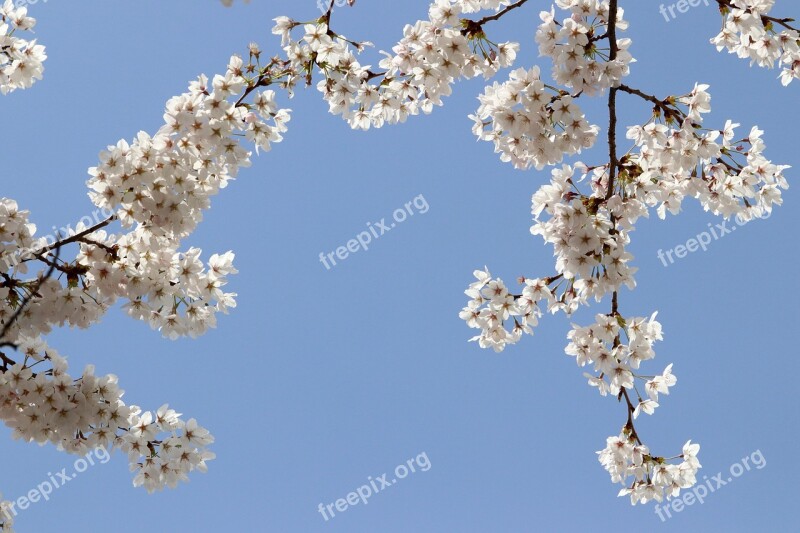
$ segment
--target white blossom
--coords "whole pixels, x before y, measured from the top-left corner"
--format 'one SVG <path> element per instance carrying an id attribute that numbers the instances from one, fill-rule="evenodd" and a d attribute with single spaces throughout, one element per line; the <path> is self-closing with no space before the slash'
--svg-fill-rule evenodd
<path id="1" fill-rule="evenodd" d="M 774 5 L 774 0 L 731 0 L 733 8 L 726 10 L 722 31 L 710 41 L 720 51 L 725 49 L 741 58 L 750 60 L 750 65 L 774 69 L 776 62 L 782 69 L 779 75 L 782 85 L 787 86 L 795 79 L 800 78 L 800 33 L 792 27 L 785 27 L 770 19 L 768 15 Z"/>
<path id="2" fill-rule="evenodd" d="M 616 43 L 618 50 L 615 60 L 608 57 L 608 50 L 600 48 L 603 37 L 607 33 L 610 15 L 608 0 L 556 0 L 556 4 L 559 8 L 570 12 L 570 16 L 562 20 L 557 20 L 555 8 L 540 13 L 541 23 L 536 34 L 540 55 L 550 57 L 553 62 L 553 77 L 557 83 L 573 89 L 576 93 L 597 94 L 610 87 L 616 87 L 629 72 L 629 66 L 634 60 L 628 50 L 632 41 L 627 38 L 619 38 Z M 618 31 L 626 29 L 628 24 L 623 18 L 624 12 L 620 7 L 615 20 L 615 26 Z"/>
<path id="3" fill-rule="evenodd" d="M 35 19 L 27 15 L 27 8 L 24 3 L 18 7 L 19 3 L 12 0 L 5 0 L 0 9 L 0 93 L 7 94 L 16 90 L 29 88 L 38 80 L 42 79 L 44 69 L 43 64 L 47 57 L 45 53 L 45 47 L 38 44 L 35 39 L 29 40 L 18 37 L 19 33 L 32 30 L 36 23 Z"/>

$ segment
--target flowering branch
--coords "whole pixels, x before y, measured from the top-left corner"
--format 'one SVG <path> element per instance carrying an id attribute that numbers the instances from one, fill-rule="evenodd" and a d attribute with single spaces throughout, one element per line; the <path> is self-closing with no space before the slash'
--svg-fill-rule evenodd
<path id="1" fill-rule="evenodd" d="M 706 209 L 725 217 L 753 218 L 781 204 L 780 190 L 788 186 L 782 172 L 787 168 L 764 160 L 761 131 L 754 127 L 746 138 L 734 143 L 736 125 L 729 120 L 720 131 L 702 128 L 702 116 L 711 110 L 707 85 L 698 85 L 688 94 L 660 99 L 621 82 L 628 73 L 630 40 L 618 38 L 618 31 L 627 27 L 617 0 L 595 1 L 562 0 L 557 5 L 572 12 L 570 17 L 557 21 L 553 10 L 539 14 L 542 21 L 536 36 L 541 54 L 553 58 L 553 79 L 574 92 L 575 98 L 608 92 L 608 164 L 590 166 L 578 163 L 553 170 L 551 182 L 532 196 L 534 224 L 530 231 L 554 246 L 559 283 L 551 287 L 552 278 L 521 278 L 523 293 L 512 296 L 501 279 L 492 277 L 487 270 L 474 272 L 477 280 L 465 291 L 470 300 L 459 316 L 482 333 L 470 339 L 498 352 L 533 331 L 544 308 L 553 313 L 563 311 L 569 315 L 593 298 L 598 302 L 611 293 L 611 313 L 596 315 L 593 325 L 571 328 L 566 354 L 574 356 L 579 366 L 592 365 L 595 372 L 583 374 L 602 396 L 610 394 L 625 402 L 627 419 L 619 435 L 610 437 L 598 458 L 613 480 L 624 485 L 619 496 L 628 495 L 633 504 L 673 497 L 696 482 L 698 445 L 687 442 L 681 454 L 669 459 L 652 455 L 637 433 L 634 422 L 641 413 L 652 414 L 659 405 L 658 397 L 677 383 L 670 363 L 660 375 L 639 375 L 640 364 L 654 357 L 653 344 L 662 338 L 661 325 L 652 317 L 624 317 L 619 310 L 619 291 L 622 285 L 635 288 L 633 258 L 626 250 L 636 220 L 654 206 L 662 219 L 667 211 L 678 214 L 683 197 L 696 197 Z M 537 69 L 513 71 L 507 82 L 484 92 L 473 129 L 480 139 L 493 142 L 502 159 L 521 169 L 557 164 L 563 157 L 595 143 L 597 127 L 589 127 L 583 112 L 572 102 L 558 110 L 547 103 L 566 99 L 564 90 L 552 87 L 557 96 L 544 100 L 545 86 Z M 618 92 L 633 94 L 655 105 L 652 118 L 644 125 L 628 127 L 627 136 L 635 145 L 624 155 L 618 154 L 617 125 Z M 643 380 L 648 399 L 641 398 L 635 381 Z M 638 403 L 632 401 L 631 390 L 636 390 Z M 607 38 L 608 48 L 597 48 Z M 586 181 L 588 192 L 579 186 Z"/>
<path id="2" fill-rule="evenodd" d="M 462 25 L 465 29 L 461 32 L 469 36 L 477 36 L 483 34 L 483 25 L 489 22 L 500 20 L 503 16 L 525 4 L 529 0 L 518 0 L 516 3 L 512 4 L 492 15 L 487 15 L 476 21 L 468 19 L 462 19 Z"/>
<path id="3" fill-rule="evenodd" d="M 31 284 L 27 294 L 19 301 L 13 314 L 4 323 L 0 332 L 0 348 L 8 346 L 16 349 L 17 345 L 12 342 L 5 340 L 9 331 L 14 325 L 30 303 L 35 297 L 39 296 L 39 292 L 46 280 L 50 279 L 57 267 L 56 263 L 60 249 L 56 249 L 55 261 L 50 264 L 49 268 L 44 275 L 40 275 L 38 279 Z M 3 273 L 4 281 L 0 284 L 0 288 L 9 289 L 22 284 L 20 284 Z M 3 354 L 3 364 L 6 371 L 8 363 L 15 364 Z"/>
<path id="4" fill-rule="evenodd" d="M 185 421 L 166 405 L 151 413 L 125 404 L 115 376 L 96 377 L 90 364 L 77 380 L 68 375 L 66 361 L 43 338 L 56 326 L 90 327 L 119 299 L 127 313 L 171 338 L 200 335 L 216 325 L 216 315 L 235 306 L 235 294 L 223 292 L 228 276 L 235 273 L 233 252 L 212 255 L 204 265 L 199 248 L 180 248 L 200 222 L 213 197 L 251 163 L 249 146 L 264 152 L 283 139 L 292 110 L 279 107 L 273 87 L 286 90 L 290 98 L 299 79 L 316 85 L 334 114 L 341 115 L 355 130 L 394 124 L 442 105 L 457 80 L 482 76 L 488 79 L 515 62 L 518 43 L 489 41 L 482 27 L 525 5 L 526 0 L 435 0 L 426 18 L 404 28 L 403 37 L 379 63 L 381 72 L 362 65 L 357 58 L 372 43 L 353 41 L 331 29 L 333 0 L 322 17 L 304 24 L 281 16 L 272 31 L 281 37 L 282 53 L 262 66 L 259 46 L 251 44 L 247 61 L 233 55 L 224 73 L 191 81 L 188 91 L 167 101 L 164 125 L 153 135 L 141 132 L 131 141 L 121 140 L 101 152 L 88 182 L 92 202 L 113 215 L 48 245 L 12 199 L 0 198 L 0 343 L 19 352 L 21 363 L 0 352 L 0 417 L 19 439 L 52 444 L 76 454 L 98 445 L 127 452 L 135 483 L 153 491 L 175 486 L 193 470 L 205 471 L 213 437 L 193 419 Z M 697 83 L 691 92 L 661 99 L 622 83 L 633 62 L 629 39 L 619 36 L 628 27 L 617 0 L 557 0 L 569 16 L 557 20 L 555 8 L 541 14 L 536 39 L 541 54 L 551 58 L 553 83 L 544 81 L 539 67 L 513 70 L 505 82 L 486 87 L 473 120 L 476 137 L 492 143 L 501 160 L 521 169 L 551 167 L 595 144 L 600 128 L 588 121 L 577 101 L 608 91 L 608 163 L 561 165 L 532 197 L 533 232 L 555 248 L 555 274 L 540 278 L 521 278 L 522 292 L 515 294 L 486 270 L 474 272 L 477 280 L 465 291 L 470 300 L 459 316 L 481 333 L 471 339 L 498 352 L 534 331 L 543 312 L 573 314 L 578 308 L 611 295 L 611 313 L 597 315 L 590 326 L 572 325 L 565 352 L 594 371 L 583 375 L 602 394 L 625 399 L 627 419 L 618 436 L 609 437 L 598 459 L 634 504 L 674 496 L 696 482 L 698 444 L 686 443 L 681 454 L 669 459 L 652 455 L 633 425 L 640 413 L 652 414 L 677 381 L 670 364 L 658 375 L 640 375 L 639 365 L 655 357 L 653 346 L 663 335 L 656 317 L 624 317 L 619 310 L 619 290 L 635 288 L 633 257 L 627 250 L 635 222 L 653 207 L 661 218 L 680 212 L 683 199 L 693 197 L 716 216 L 754 218 L 781 204 L 787 166 L 773 164 L 763 156 L 765 145 L 757 126 L 738 141 L 732 120 L 719 129 L 703 128 L 703 116 L 711 111 L 708 86 Z M 770 17 L 771 0 L 720 0 L 724 29 L 711 42 L 764 67 L 781 66 L 784 86 L 800 76 L 800 38 L 791 18 Z M 0 94 L 30 87 L 42 77 L 45 48 L 19 36 L 36 25 L 25 8 L 6 0 L 0 8 Z M 654 105 L 653 116 L 644 124 L 627 128 L 631 149 L 620 156 L 617 128 L 618 92 L 633 94 Z M 20 278 L 35 260 L 43 265 L 35 280 Z M 61 259 L 73 243 L 78 252 L 72 261 Z M 494 12 L 476 20 L 462 16 L 487 10 Z M 4 532 L 12 527 L 7 514 L 0 519 Z M 106 232 L 112 222 L 119 222 L 120 234 Z M 647 399 L 641 397 L 635 380 L 643 381 Z"/>
<path id="5" fill-rule="evenodd" d="M 33 256 L 39 257 L 53 250 L 57 251 L 69 244 L 79 242 L 101 246 L 105 246 L 102 244 L 87 240 L 88 236 L 104 228 L 117 219 L 116 215 L 113 215 L 86 229 L 66 238 L 58 240 L 53 244 L 40 249 L 32 253 Z M 109 248 L 107 251 L 111 251 Z"/>
<path id="6" fill-rule="evenodd" d="M 759 16 L 764 26 L 769 27 L 770 23 L 777 24 L 794 31 L 800 31 L 800 30 L 789 25 L 788 23 L 796 21 L 792 18 L 777 18 L 763 14 L 755 5 L 751 6 L 746 2 L 741 3 L 737 5 L 731 0 L 715 0 L 719 5 L 721 13 L 725 15 L 736 9 L 741 9 L 747 13 Z"/>
<path id="7" fill-rule="evenodd" d="M 773 68 L 776 61 L 783 69 L 780 75 L 781 83 L 786 87 L 794 79 L 800 78 L 800 29 L 789 24 L 795 20 L 791 18 L 779 18 L 768 15 L 773 6 L 774 1 L 748 0 L 717 0 L 723 19 L 723 30 L 710 41 L 716 45 L 718 51 L 725 49 L 741 58 L 750 58 L 751 65 L 756 64 L 762 67 Z M 785 28 L 780 32 L 776 31 L 775 25 Z"/>

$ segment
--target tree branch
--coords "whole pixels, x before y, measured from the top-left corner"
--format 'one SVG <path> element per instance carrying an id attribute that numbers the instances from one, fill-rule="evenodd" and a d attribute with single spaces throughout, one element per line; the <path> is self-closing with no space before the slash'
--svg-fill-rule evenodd
<path id="1" fill-rule="evenodd" d="M 792 18 L 778 18 L 765 15 L 760 15 L 762 23 L 766 28 L 770 23 L 779 25 L 791 30 L 800 32 L 800 28 L 795 28 L 788 23 L 796 21 Z M 720 7 L 720 11 L 724 13 L 724 9 L 740 9 L 730 3 L 730 0 L 716 0 Z M 746 12 L 754 14 L 751 9 L 745 9 Z"/>
<path id="2" fill-rule="evenodd" d="M 52 250 L 57 250 L 66 245 L 76 242 L 82 242 L 84 237 L 101 229 L 117 219 L 117 215 L 112 215 L 112 216 L 79 233 L 65 239 L 57 241 L 53 244 L 45 247 L 31 254 L 35 256 L 44 254 Z M 100 245 L 97 243 L 91 242 L 91 244 Z"/>
<path id="3" fill-rule="evenodd" d="M 611 87 L 609 93 L 608 101 L 609 117 L 608 138 L 609 150 L 609 176 L 605 199 L 608 200 L 613 194 L 618 164 L 616 140 L 617 117 L 616 112 L 616 97 L 618 89 L 615 87 Z M 609 56 L 609 62 L 615 61 L 618 53 L 618 48 L 616 34 L 616 21 L 618 10 L 618 0 L 610 0 L 608 28 L 608 36 L 610 49 Z"/>
<path id="4" fill-rule="evenodd" d="M 468 19 L 463 19 L 464 28 L 461 32 L 467 35 L 475 35 L 481 33 L 483 25 L 491 21 L 496 21 L 509 12 L 524 5 L 529 0 L 520 0 L 515 3 L 496 13 L 494 15 L 486 16 L 476 21 Z"/>
<path id="5" fill-rule="evenodd" d="M 23 298 L 15 312 L 8 321 L 3 326 L 2 330 L 0 330 L 0 341 L 6 338 L 7 333 L 13 325 L 19 318 L 27 306 L 33 299 L 38 294 L 39 290 L 46 280 L 52 276 L 56 268 L 56 263 L 60 253 L 60 247 L 57 247 L 55 255 L 55 261 L 51 263 L 48 270 L 45 275 L 40 276 L 36 284 L 29 294 Z M 16 344 L 6 341 L 0 344 L 0 348 L 10 346 L 16 349 Z"/>

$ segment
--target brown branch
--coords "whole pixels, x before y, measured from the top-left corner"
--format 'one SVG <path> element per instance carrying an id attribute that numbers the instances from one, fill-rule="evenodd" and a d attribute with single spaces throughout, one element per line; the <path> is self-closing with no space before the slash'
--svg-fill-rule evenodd
<path id="1" fill-rule="evenodd" d="M 6 338 L 8 331 L 17 321 L 27 306 L 38 293 L 45 281 L 51 277 L 56 269 L 55 262 L 50 265 L 48 270 L 45 275 L 40 276 L 35 286 L 25 298 L 20 302 L 19 306 L 9 320 L 4 325 L 0 333 L 0 341 Z M 10 346 L 16 349 L 16 344 L 7 341 L 0 343 L 0 348 L 6 346 Z M 57 261 L 60 253 L 60 247 L 56 248 L 55 260 Z"/>
<path id="2" fill-rule="evenodd" d="M 654 96 L 643 92 L 637 89 L 628 86 L 623 84 L 617 88 L 621 91 L 634 95 L 638 96 L 647 101 L 651 102 L 656 106 L 660 108 L 666 108 L 668 107 L 666 102 L 661 100 Z"/>
<path id="3" fill-rule="evenodd" d="M 643 444 L 636 431 L 633 421 L 633 414 L 635 409 L 630 399 L 626 389 L 623 387 L 621 390 L 621 395 L 625 398 L 627 405 L 628 411 L 626 427 L 631 431 L 631 435 L 640 445 Z"/>
<path id="4" fill-rule="evenodd" d="M 661 100 L 655 96 L 623 84 L 618 87 L 618 90 L 629 94 L 634 95 L 654 104 L 654 115 L 658 116 L 662 115 L 667 123 L 674 121 L 680 121 L 686 118 L 686 114 L 678 107 L 674 104 L 672 98 Z"/>
<path id="5" fill-rule="evenodd" d="M 788 23 L 796 21 L 792 18 L 778 18 L 766 15 L 760 15 L 762 24 L 766 27 L 772 24 L 777 24 L 791 30 L 800 32 L 800 28 L 795 28 Z M 739 9 L 730 2 L 730 0 L 716 0 L 720 7 L 720 11 L 724 14 L 725 10 Z M 751 14 L 754 14 L 750 8 L 743 10 Z"/>
<path id="6" fill-rule="evenodd" d="M 615 87 L 611 87 L 609 93 L 608 101 L 609 115 L 608 140 L 609 148 L 609 176 L 605 200 L 610 199 L 613 194 L 617 169 L 619 162 L 617 156 L 616 133 L 617 124 L 616 105 L 616 97 L 618 89 Z M 610 0 L 608 27 L 608 36 L 610 49 L 609 56 L 609 62 L 615 61 L 618 53 L 618 47 L 616 35 L 616 21 L 618 10 L 618 0 Z"/>
<path id="7" fill-rule="evenodd" d="M 507 13 L 525 4 L 529 0 L 519 0 L 519 1 L 509 6 L 493 15 L 485 17 L 476 22 L 478 25 L 482 25 L 488 22 L 498 20 Z"/>
<path id="8" fill-rule="evenodd" d="M 0 361 L 2 361 L 2 366 L 0 366 L 1 367 L 3 371 L 7 371 L 9 367 L 14 365 L 17 362 L 12 359 L 8 358 L 6 355 L 1 352 L 0 353 Z"/>
<path id="9" fill-rule="evenodd" d="M 66 245 L 76 242 L 82 242 L 85 237 L 106 226 L 117 219 L 117 215 L 112 215 L 112 216 L 87 229 L 68 238 L 57 241 L 53 244 L 31 253 L 34 256 L 38 256 L 46 253 L 52 250 L 57 250 Z M 98 245 L 98 243 L 90 242 L 94 244 Z"/>
<path id="10" fill-rule="evenodd" d="M 468 19 L 462 19 L 462 23 L 464 26 L 463 34 L 468 35 L 476 35 L 482 32 L 482 26 L 487 23 L 492 21 L 496 21 L 509 12 L 524 5 L 529 0 L 520 0 L 515 3 L 496 13 L 494 15 L 486 16 L 476 21 Z"/>

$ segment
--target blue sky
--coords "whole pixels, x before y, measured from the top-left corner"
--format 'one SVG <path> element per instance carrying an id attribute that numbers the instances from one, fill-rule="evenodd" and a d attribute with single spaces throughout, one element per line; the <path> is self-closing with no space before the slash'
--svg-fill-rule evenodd
<path id="1" fill-rule="evenodd" d="M 483 81 L 460 82 L 444 108 L 399 126 L 359 134 L 331 114 L 316 90 L 298 91 L 285 141 L 261 157 L 221 194 L 188 244 L 203 247 L 205 256 L 231 249 L 236 252 L 238 308 L 204 338 L 171 342 L 115 310 L 90 331 L 57 331 L 50 340 L 77 368 L 95 362 L 99 372 L 119 374 L 128 401 L 152 410 L 165 402 L 213 430 L 218 460 L 178 490 L 151 495 L 132 487 L 124 456 L 94 466 L 19 516 L 18 531 L 160 531 L 191 532 L 232 531 L 615 531 L 621 526 L 660 531 L 774 531 L 789 528 L 800 466 L 789 457 L 797 441 L 796 376 L 800 368 L 793 336 L 798 323 L 795 229 L 800 222 L 796 187 L 785 192 L 785 204 L 766 221 L 756 221 L 665 268 L 656 255 L 702 233 L 713 219 L 691 200 L 679 217 L 643 220 L 633 235 L 639 288 L 619 296 L 623 314 L 648 315 L 658 309 L 666 339 L 657 345 L 656 372 L 672 361 L 679 382 L 656 413 L 636 426 L 657 454 L 677 453 L 688 438 L 701 443 L 702 475 L 713 476 L 759 450 L 766 462 L 662 523 L 651 505 L 632 507 L 618 493 L 594 455 L 625 421 L 623 406 L 589 388 L 574 361 L 563 353 L 570 321 L 561 315 L 545 318 L 534 336 L 496 356 L 466 341 L 473 334 L 458 317 L 473 269 L 487 266 L 504 280 L 552 273 L 552 250 L 530 234 L 530 196 L 548 177 L 548 170 L 521 172 L 499 162 L 488 143 L 476 143 L 467 115 L 475 110 Z M 160 127 L 164 102 L 199 74 L 223 71 L 229 56 L 257 40 L 268 54 L 277 53 L 279 40 L 270 34 L 271 19 L 282 14 L 301 20 L 318 17 L 315 0 L 258 0 L 226 10 L 214 0 L 49 2 L 32 5 L 39 40 L 49 48 L 44 82 L 2 99 L 2 195 L 16 199 L 45 233 L 50 226 L 74 223 L 94 210 L 85 193 L 86 172 L 106 145 Z M 713 113 L 706 123 L 722 126 L 727 118 L 764 129 L 768 158 L 797 168 L 797 85 L 781 88 L 775 71 L 755 69 L 707 44 L 720 25 L 716 9 L 701 4 L 667 23 L 654 2 L 624 0 L 636 59 L 628 84 L 661 95 L 689 92 L 696 81 L 711 84 Z M 336 31 L 389 50 L 405 25 L 426 16 L 426 0 L 363 0 L 334 14 Z M 72 469 L 74 457 L 3 438 L 0 442 L 3 495 L 15 499 L 63 468 Z M 318 259 L 421 194 L 430 206 L 329 271 Z M 424 452 L 430 465 L 326 522 L 316 508 L 334 501 Z M 550 4 L 537 0 L 488 29 L 490 37 L 522 43 L 518 66 L 540 64 L 533 41 L 539 11 Z M 650 109 L 634 97 L 620 95 L 621 125 L 645 121 Z M 581 102 L 594 123 L 604 124 L 602 100 Z M 603 163 L 604 144 L 580 157 L 589 164 Z M 775 11 L 781 16 L 797 15 L 791 2 L 781 1 Z M 573 318 L 581 324 L 605 303 Z"/>

